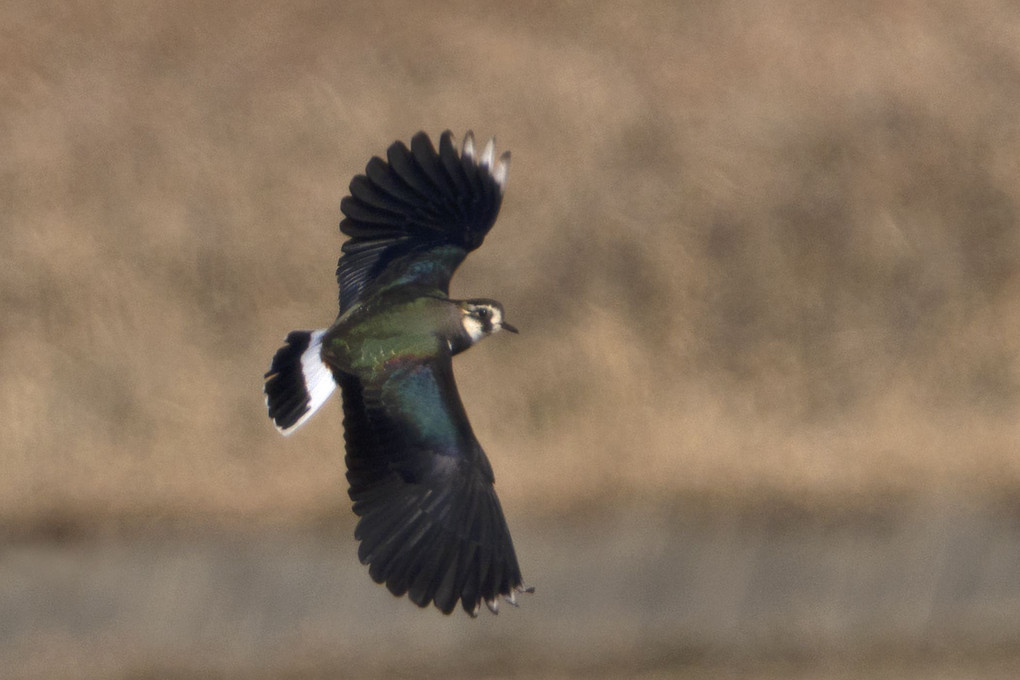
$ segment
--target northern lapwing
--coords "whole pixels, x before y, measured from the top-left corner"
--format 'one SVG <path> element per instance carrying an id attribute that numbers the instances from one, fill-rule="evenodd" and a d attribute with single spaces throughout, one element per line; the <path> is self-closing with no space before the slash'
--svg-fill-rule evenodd
<path id="1" fill-rule="evenodd" d="M 458 603 L 474 617 L 483 603 L 497 613 L 500 598 L 516 604 L 516 594 L 526 591 L 506 521 L 495 492 L 493 470 L 470 425 L 454 380 L 452 357 L 500 330 L 518 331 L 503 319 L 503 305 L 492 299 L 453 300 L 448 295 L 450 279 L 467 254 L 480 246 L 498 216 L 507 179 L 510 152 L 495 158 L 493 140 L 478 155 L 472 134 L 468 132 L 458 153 L 449 130 L 440 136 L 438 153 L 426 133 L 415 134 L 409 148 L 399 141 L 389 147 L 386 160 L 371 158 L 363 175 L 355 176 L 341 205 L 340 231 L 347 236 L 336 272 L 339 288 L 339 315 L 329 329 L 291 332 L 274 357 L 264 385 L 269 417 L 283 434 L 289 435 L 309 419 L 339 386 L 343 403 L 348 493 L 359 520 L 355 531 L 360 558 L 375 581 L 424 608 L 431 603 L 448 615 Z"/>

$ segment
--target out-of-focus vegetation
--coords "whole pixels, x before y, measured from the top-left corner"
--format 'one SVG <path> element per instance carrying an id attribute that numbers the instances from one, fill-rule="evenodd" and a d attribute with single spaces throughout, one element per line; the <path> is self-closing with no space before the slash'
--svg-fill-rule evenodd
<path id="1" fill-rule="evenodd" d="M 515 154 L 503 216 L 483 249 L 471 257 L 454 282 L 454 295 L 499 297 L 524 334 L 488 343 L 457 362 L 461 390 L 510 506 L 547 510 L 640 497 L 659 503 L 687 494 L 818 497 L 838 502 L 878 494 L 1014 492 L 1020 487 L 1020 233 L 1017 222 L 1020 193 L 1020 11 L 1008 3 L 603 3 L 327 3 L 302 1 L 274 7 L 256 3 L 12 3 L 3 10 L 4 54 L 0 75 L 3 205 L 0 350 L 3 466 L 0 515 L 5 521 L 129 515 L 303 517 L 344 507 L 340 411 L 335 405 L 289 440 L 279 438 L 263 415 L 260 375 L 289 328 L 327 326 L 335 314 L 338 201 L 369 157 L 420 129 L 493 134 Z"/>

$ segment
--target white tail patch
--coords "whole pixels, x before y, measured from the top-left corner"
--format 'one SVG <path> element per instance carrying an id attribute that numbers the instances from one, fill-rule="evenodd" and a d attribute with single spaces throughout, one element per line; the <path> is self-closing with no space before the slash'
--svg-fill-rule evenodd
<path id="1" fill-rule="evenodd" d="M 301 355 L 300 364 L 305 386 L 309 399 L 308 410 L 292 425 L 286 428 L 279 428 L 282 434 L 289 435 L 310 418 L 328 399 L 336 388 L 336 383 L 330 370 L 321 360 L 321 340 L 327 330 L 312 331 L 308 347 Z"/>
<path id="2" fill-rule="evenodd" d="M 274 356 L 270 370 L 266 375 L 265 392 L 269 415 L 277 429 L 284 435 L 288 435 L 299 427 L 323 405 L 337 387 L 329 367 L 323 363 L 320 355 L 322 339 L 327 330 L 312 331 L 294 331 L 288 335 L 286 343 Z"/>

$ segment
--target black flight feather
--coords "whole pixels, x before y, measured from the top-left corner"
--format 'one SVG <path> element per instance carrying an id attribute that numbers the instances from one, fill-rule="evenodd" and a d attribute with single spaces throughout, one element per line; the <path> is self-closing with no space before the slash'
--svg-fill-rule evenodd
<path id="1" fill-rule="evenodd" d="M 285 429 L 295 425 L 308 409 L 311 398 L 304 382 L 301 366 L 301 356 L 308 347 L 311 339 L 311 331 L 291 331 L 286 338 L 285 345 L 278 350 L 273 358 L 270 369 L 265 375 L 266 381 L 264 386 L 269 416 L 279 428 Z"/>
<path id="2" fill-rule="evenodd" d="M 479 247 L 496 219 L 502 202 L 502 189 L 491 168 L 483 165 L 473 156 L 457 152 L 449 130 L 441 135 L 438 153 L 426 134 L 421 132 L 412 137 L 410 149 L 399 141 L 388 147 L 386 162 L 375 156 L 366 166 L 365 174 L 356 176 L 350 184 L 350 194 L 341 201 L 341 232 L 351 237 L 343 246 L 337 269 L 341 314 L 366 295 L 378 280 L 391 285 L 396 277 L 400 283 L 434 288 L 445 293 L 455 269 L 469 252 Z M 432 259 L 437 249 L 445 249 L 433 271 L 422 279 L 402 277 L 415 262 Z"/>
<path id="3" fill-rule="evenodd" d="M 472 614 L 483 601 L 492 601 L 522 588 L 522 578 L 508 528 L 494 488 L 492 470 L 467 421 L 454 384 L 449 355 L 419 365 L 386 373 L 380 384 L 365 385 L 362 379 L 347 375 L 339 377 L 344 405 L 349 493 L 360 519 L 354 536 L 360 541 L 359 558 L 368 565 L 371 577 L 398 595 L 406 594 L 419 606 L 435 605 L 448 614 L 459 600 L 465 610 Z M 423 436 L 422 419 L 430 421 L 430 431 L 445 434 Z"/>

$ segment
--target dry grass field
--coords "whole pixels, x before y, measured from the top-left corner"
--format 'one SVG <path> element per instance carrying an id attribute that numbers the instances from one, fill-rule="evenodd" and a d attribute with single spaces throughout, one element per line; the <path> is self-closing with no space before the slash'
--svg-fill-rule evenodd
<path id="1" fill-rule="evenodd" d="M 522 2 L 109 2 L 16 1 L 0 8 L 0 248 L 6 265 L 0 269 L 0 569 L 44 570 L 69 558 L 57 549 L 67 541 L 111 570 L 124 543 L 198 540 L 204 546 L 264 532 L 349 531 L 339 404 L 331 404 L 297 435 L 281 439 L 263 414 L 262 373 L 289 329 L 327 326 L 335 316 L 339 201 L 368 158 L 421 129 L 492 136 L 514 155 L 501 221 L 454 279 L 453 295 L 500 298 L 521 336 L 499 336 L 457 359 L 457 379 L 476 432 L 492 459 L 507 515 L 533 536 L 620 512 L 656 517 L 779 515 L 789 518 L 880 517 L 909 531 L 918 508 L 962 508 L 1015 522 L 1020 491 L 1020 9 L 1010 2 Z M 245 645 L 224 654 L 179 632 L 195 622 L 184 616 L 165 625 L 182 636 L 159 655 L 95 660 L 115 643 L 82 644 L 94 631 L 87 606 L 70 629 L 32 610 L 40 600 L 0 599 L 28 617 L 0 627 L 0 655 L 27 677 L 204 677 L 260 677 Z M 754 650 L 708 657 L 673 654 L 667 635 L 632 669 L 621 651 L 603 672 L 627 677 L 736 677 L 911 677 L 912 660 L 921 659 L 917 677 L 1014 677 L 1020 626 L 1012 610 L 938 670 L 927 656 L 887 654 L 860 676 L 844 666 L 799 665 L 783 656 L 756 667 Z M 445 619 L 396 601 L 417 650 Z M 311 653 L 267 677 L 308 677 L 347 664 L 340 652 L 320 667 Z M 461 666 L 463 674 L 532 674 L 538 666 Z M 354 564 L 345 589 L 380 595 Z M 487 633 L 462 632 L 440 656 L 498 631 L 486 622 Z M 592 667 L 566 664 L 545 677 L 592 676 Z M 1015 528 L 992 551 L 1008 565 Z M 394 667 L 363 661 L 357 674 L 392 673 Z M 1001 597 L 1020 607 L 1020 583 Z M 580 641 L 561 659 L 585 656 Z M 605 551 L 625 550 L 608 535 Z"/>

